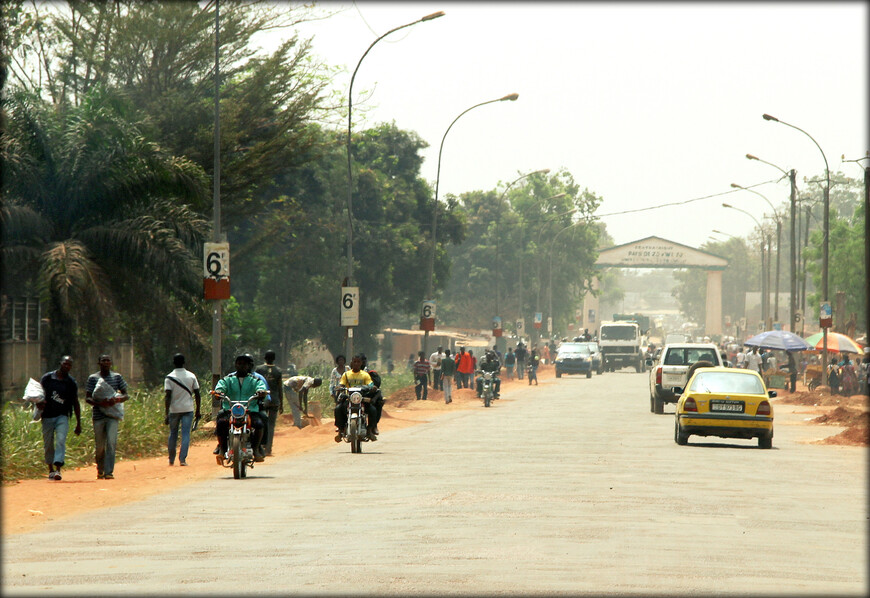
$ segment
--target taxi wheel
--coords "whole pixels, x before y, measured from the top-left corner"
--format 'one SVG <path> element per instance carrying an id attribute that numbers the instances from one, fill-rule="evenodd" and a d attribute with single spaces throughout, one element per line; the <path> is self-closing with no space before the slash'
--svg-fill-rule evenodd
<path id="1" fill-rule="evenodd" d="M 764 449 L 772 449 L 772 443 L 773 433 L 769 432 L 764 435 L 759 437 L 758 440 L 759 448 Z"/>
<path id="2" fill-rule="evenodd" d="M 683 432 L 678 422 L 675 418 L 675 428 L 674 439 L 677 444 L 682 446 L 686 445 L 688 440 L 689 434 Z"/>

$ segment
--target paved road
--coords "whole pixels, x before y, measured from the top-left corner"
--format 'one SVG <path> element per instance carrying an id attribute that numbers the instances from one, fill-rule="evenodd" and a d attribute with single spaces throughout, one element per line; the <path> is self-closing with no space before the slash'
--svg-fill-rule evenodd
<path id="1" fill-rule="evenodd" d="M 246 480 L 213 479 L 132 504 L 94 512 L 4 540 L 2 559 L 3 595 L 129 594 L 332 593 L 411 594 L 626 593 L 659 594 L 864 594 L 867 590 L 866 448 L 801 444 L 819 433 L 817 428 L 788 424 L 801 416 L 778 417 L 773 450 L 758 450 L 755 442 L 692 438 L 688 447 L 673 443 L 673 416 L 648 413 L 647 376 L 626 371 L 587 378 L 566 377 L 506 395 L 491 408 L 452 413 L 415 427 L 392 431 L 354 456 L 345 443 L 274 462 Z"/>

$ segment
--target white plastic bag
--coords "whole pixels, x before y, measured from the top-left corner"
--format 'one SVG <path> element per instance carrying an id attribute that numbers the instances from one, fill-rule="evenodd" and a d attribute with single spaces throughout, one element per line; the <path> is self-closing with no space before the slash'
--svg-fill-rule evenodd
<path id="1" fill-rule="evenodd" d="M 92 393 L 93 398 L 98 399 L 107 399 L 111 398 L 116 394 L 115 390 L 104 378 L 100 377 L 97 382 L 93 392 Z"/>
<path id="2" fill-rule="evenodd" d="M 26 385 L 23 399 L 36 404 L 45 400 L 45 392 L 40 382 L 30 377 Z"/>
<path id="3" fill-rule="evenodd" d="M 104 378 L 100 377 L 92 393 L 93 398 L 102 400 L 111 398 L 116 395 L 116 391 Z M 100 406 L 98 407 L 106 417 L 119 420 L 123 419 L 124 411 L 122 402 L 109 406 Z"/>
<path id="4" fill-rule="evenodd" d="M 32 422 L 40 421 L 42 416 L 42 410 L 37 405 L 45 402 L 45 392 L 40 382 L 30 377 L 26 385 L 23 399 L 33 404 L 33 409 Z"/>

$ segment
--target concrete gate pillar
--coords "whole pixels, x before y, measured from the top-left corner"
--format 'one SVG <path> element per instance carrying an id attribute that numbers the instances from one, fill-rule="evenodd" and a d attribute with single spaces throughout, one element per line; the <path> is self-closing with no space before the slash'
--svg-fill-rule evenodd
<path id="1" fill-rule="evenodd" d="M 708 336 L 722 334 L 722 270 L 707 270 L 707 277 L 706 300 L 706 314 L 705 331 Z"/>

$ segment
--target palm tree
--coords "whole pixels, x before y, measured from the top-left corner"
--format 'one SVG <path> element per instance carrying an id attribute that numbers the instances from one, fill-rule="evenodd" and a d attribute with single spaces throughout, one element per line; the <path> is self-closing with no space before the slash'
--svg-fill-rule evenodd
<path id="1" fill-rule="evenodd" d="M 52 107 L 28 92 L 15 92 L 1 100 L 6 127 L 2 135 L 2 188 L 0 210 L 4 293 L 30 285 L 41 293 L 50 323 L 45 349 L 46 358 L 73 352 L 77 341 L 99 341 L 135 328 L 141 341 L 153 330 L 170 342 L 201 337 L 195 318 L 201 310 L 201 284 L 198 257 L 209 226 L 193 209 L 206 197 L 206 178 L 201 169 L 188 161 L 168 155 L 145 135 L 146 128 L 120 95 L 95 88 L 78 107 Z"/>

